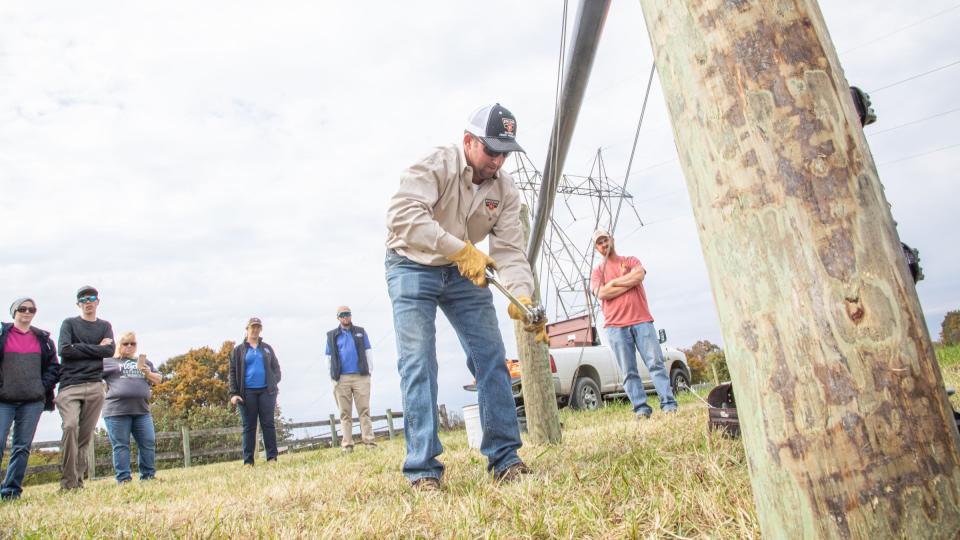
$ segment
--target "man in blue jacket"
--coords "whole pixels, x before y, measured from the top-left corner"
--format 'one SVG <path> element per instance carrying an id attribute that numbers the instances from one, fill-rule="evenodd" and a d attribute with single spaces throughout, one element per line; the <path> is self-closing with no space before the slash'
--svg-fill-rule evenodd
<path id="1" fill-rule="evenodd" d="M 353 451 L 352 410 L 355 403 L 361 427 L 362 443 L 368 447 L 376 447 L 369 410 L 371 379 L 371 347 L 367 334 L 363 328 L 352 324 L 352 314 L 349 306 L 339 306 L 337 310 L 337 317 L 340 324 L 334 329 L 327 333 L 326 353 L 330 367 L 330 375 L 334 385 L 334 395 L 339 408 L 342 428 L 341 448 L 345 452 Z"/>

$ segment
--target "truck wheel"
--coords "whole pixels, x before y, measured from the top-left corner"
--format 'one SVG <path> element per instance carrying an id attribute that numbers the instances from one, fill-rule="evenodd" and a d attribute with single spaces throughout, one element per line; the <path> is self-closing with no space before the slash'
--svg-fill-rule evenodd
<path id="1" fill-rule="evenodd" d="M 570 400 L 570 404 L 571 408 L 581 410 L 593 410 L 599 408 L 601 401 L 601 396 L 599 388 L 595 382 L 590 377 L 579 377 L 576 382 Z"/>
<path id="2" fill-rule="evenodd" d="M 673 392 L 676 396 L 679 392 L 688 391 L 690 382 L 689 378 L 686 373 L 682 368 L 674 368 L 671 372 L 670 380 Z"/>

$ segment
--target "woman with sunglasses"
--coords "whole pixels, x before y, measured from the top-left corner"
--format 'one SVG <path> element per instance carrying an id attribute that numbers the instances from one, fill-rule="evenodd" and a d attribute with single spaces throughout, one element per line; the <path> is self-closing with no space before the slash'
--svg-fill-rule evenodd
<path id="1" fill-rule="evenodd" d="M 117 482 L 121 484 L 131 481 L 130 440 L 131 434 L 137 443 L 140 481 L 155 479 L 155 429 L 148 402 L 151 396 L 150 384 L 159 384 L 163 377 L 145 355 L 137 355 L 137 344 L 135 332 L 129 331 L 118 337 L 115 357 L 104 360 L 104 380 L 108 386 L 102 413 L 111 443 L 113 463 Z"/>
<path id="2" fill-rule="evenodd" d="M 231 353 L 228 379 L 231 404 L 238 407 L 243 425 L 242 452 L 243 465 L 253 466 L 256 442 L 256 427 L 259 419 L 267 462 L 276 461 L 278 454 L 274 416 L 281 372 L 278 361 L 273 348 L 264 342 L 260 336 L 263 324 L 259 318 L 254 317 L 249 319 L 246 329 L 245 340 L 236 346 Z"/>
<path id="3" fill-rule="evenodd" d="M 52 411 L 54 407 L 54 387 L 59 379 L 59 366 L 54 345 L 49 332 L 30 326 L 37 310 L 35 301 L 30 298 L 18 298 L 10 307 L 10 313 L 15 322 L 0 324 L 0 461 L 2 458 L 11 425 L 13 429 L 11 452 L 6 474 L 0 488 L 0 499 L 16 499 L 20 497 L 30 449 L 41 414 L 44 410 Z"/>

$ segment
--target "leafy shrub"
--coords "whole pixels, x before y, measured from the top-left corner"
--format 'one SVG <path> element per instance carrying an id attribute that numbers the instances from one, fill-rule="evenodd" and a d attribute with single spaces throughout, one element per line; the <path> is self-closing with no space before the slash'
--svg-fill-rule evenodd
<path id="1" fill-rule="evenodd" d="M 948 346 L 960 344 L 960 310 L 955 310 L 947 313 L 942 322 L 942 328 L 940 336 L 941 345 Z"/>

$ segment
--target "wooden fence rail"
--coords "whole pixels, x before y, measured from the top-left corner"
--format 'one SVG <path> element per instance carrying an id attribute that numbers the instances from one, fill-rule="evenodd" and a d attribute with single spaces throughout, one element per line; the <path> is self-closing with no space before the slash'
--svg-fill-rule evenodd
<path id="1" fill-rule="evenodd" d="M 185 425 L 180 431 L 156 432 L 156 440 L 180 439 L 182 443 L 179 451 L 157 453 L 155 457 L 157 462 L 179 460 L 183 467 L 190 467 L 194 458 L 216 455 L 239 454 L 243 451 L 240 446 L 208 449 L 199 451 L 191 450 L 191 442 L 202 437 L 219 437 L 242 434 L 243 427 L 214 428 L 193 430 Z M 342 429 L 339 418 L 331 414 L 329 419 L 314 421 L 283 423 L 280 429 L 289 430 L 322 427 L 328 427 L 327 433 L 313 437 L 293 438 L 282 442 L 281 452 L 290 452 L 296 450 L 321 446 L 334 447 L 339 445 Z M 385 422 L 384 426 L 373 428 L 375 437 L 393 439 L 397 434 L 396 420 L 403 419 L 403 412 L 387 409 L 384 415 L 371 416 L 372 423 Z M 96 478 L 96 467 L 111 467 L 113 462 L 109 459 L 96 460 L 95 436 L 88 447 L 88 477 Z M 47 464 L 27 467 L 26 475 L 60 470 L 60 464 Z M 61 447 L 61 441 L 56 441 L 34 441 L 31 446 L 32 450 Z M 353 426 L 359 426 L 359 418 L 352 418 Z M 446 407 L 441 404 L 440 409 L 445 413 Z M 259 436 L 256 442 L 259 450 L 260 442 Z M 448 427 L 445 421 L 442 426 Z"/>

